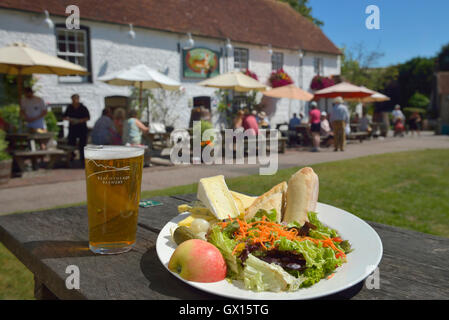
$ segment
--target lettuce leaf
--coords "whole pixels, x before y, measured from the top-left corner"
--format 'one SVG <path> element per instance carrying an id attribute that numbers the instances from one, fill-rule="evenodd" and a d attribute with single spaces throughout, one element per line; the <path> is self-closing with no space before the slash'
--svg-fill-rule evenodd
<path id="1" fill-rule="evenodd" d="M 302 254 L 306 261 L 306 268 L 302 275 L 303 275 L 304 279 L 301 286 L 309 286 L 315 284 L 328 274 L 334 271 L 339 266 L 343 264 L 344 260 L 341 258 L 336 258 L 333 250 L 329 247 L 324 247 L 320 244 L 317 245 L 310 240 L 298 241 L 289 240 L 285 238 L 281 238 L 277 243 L 279 250 L 294 251 Z"/>
<path id="2" fill-rule="evenodd" d="M 249 254 L 245 262 L 245 266 L 243 270 L 243 277 L 245 288 L 249 290 L 258 291 L 272 291 L 276 292 L 283 291 L 295 291 L 299 289 L 303 280 L 303 277 L 297 278 L 291 275 L 278 265 L 265 262 L 256 257 L 251 254 Z"/>
<path id="3" fill-rule="evenodd" d="M 223 256 L 226 262 L 227 266 L 227 276 L 231 278 L 239 278 L 240 272 L 241 274 L 242 267 L 237 260 L 237 257 L 232 254 L 233 249 L 238 243 L 227 235 L 227 233 L 221 231 L 220 225 L 213 225 L 207 238 L 210 243 L 217 247 Z"/>

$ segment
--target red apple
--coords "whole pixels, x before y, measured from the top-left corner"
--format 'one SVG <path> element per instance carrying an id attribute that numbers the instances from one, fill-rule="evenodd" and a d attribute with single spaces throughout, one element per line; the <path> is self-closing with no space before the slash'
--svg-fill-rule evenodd
<path id="1" fill-rule="evenodd" d="M 224 279 L 227 271 L 226 263 L 218 248 L 206 241 L 198 239 L 191 239 L 181 243 L 174 251 L 170 259 L 168 266 L 169 270 L 180 275 L 184 280 L 199 282 L 216 282 Z"/>

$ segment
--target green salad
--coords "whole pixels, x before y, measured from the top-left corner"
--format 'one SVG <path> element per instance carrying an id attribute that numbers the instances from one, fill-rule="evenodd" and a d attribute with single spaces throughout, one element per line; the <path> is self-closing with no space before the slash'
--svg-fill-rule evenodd
<path id="1" fill-rule="evenodd" d="M 295 222 L 287 224 L 276 222 L 276 211 L 259 210 L 252 220 L 247 221 L 240 219 L 228 219 L 212 225 L 207 235 L 207 240 L 218 248 L 227 262 L 227 277 L 229 281 L 236 280 L 242 280 L 246 289 L 256 291 L 295 291 L 301 288 L 310 286 L 327 277 L 331 277 L 336 269 L 347 261 L 345 256 L 352 250 L 349 242 L 340 238 L 337 231 L 326 226 L 320 222 L 315 212 L 308 212 L 309 221 L 302 225 Z"/>

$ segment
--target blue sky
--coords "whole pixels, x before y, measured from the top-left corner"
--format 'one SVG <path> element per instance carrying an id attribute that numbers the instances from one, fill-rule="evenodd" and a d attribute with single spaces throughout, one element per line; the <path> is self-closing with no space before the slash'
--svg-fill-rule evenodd
<path id="1" fill-rule="evenodd" d="M 385 54 L 375 66 L 380 67 L 407 61 L 408 59 L 418 56 L 428 57 L 433 56 L 440 51 L 442 45 L 449 43 L 449 0 L 360 0 L 309 0 L 312 10 L 312 15 L 324 22 L 323 31 L 339 48 L 345 45 L 350 48 L 356 44 L 362 42 L 367 51 L 377 50 Z M 380 11 L 380 30 L 368 30 L 365 25 L 365 21 L 369 15 L 364 12 L 368 5 L 376 5 Z"/>

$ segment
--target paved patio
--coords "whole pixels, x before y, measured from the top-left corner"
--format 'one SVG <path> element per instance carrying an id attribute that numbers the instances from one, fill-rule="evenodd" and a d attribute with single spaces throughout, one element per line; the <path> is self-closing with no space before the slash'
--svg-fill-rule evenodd
<path id="1" fill-rule="evenodd" d="M 80 169 L 57 169 L 49 171 L 38 172 L 35 176 L 13 179 L 6 185 L 0 186 L 0 201 L 1 205 L 0 214 L 41 209 L 86 201 L 84 170 Z M 449 148 L 449 136 L 436 136 L 429 132 L 425 132 L 419 137 L 407 136 L 403 138 L 390 138 L 367 141 L 362 143 L 354 142 L 349 144 L 345 152 L 333 152 L 332 148 L 322 150 L 322 152 L 315 153 L 290 149 L 284 154 L 279 154 L 279 169 L 354 158 L 376 154 L 414 150 L 442 148 Z M 192 165 L 165 167 L 157 166 L 144 169 L 142 184 L 142 190 L 152 190 L 198 182 L 200 178 L 223 173 L 228 178 L 259 173 L 259 165 Z"/>

